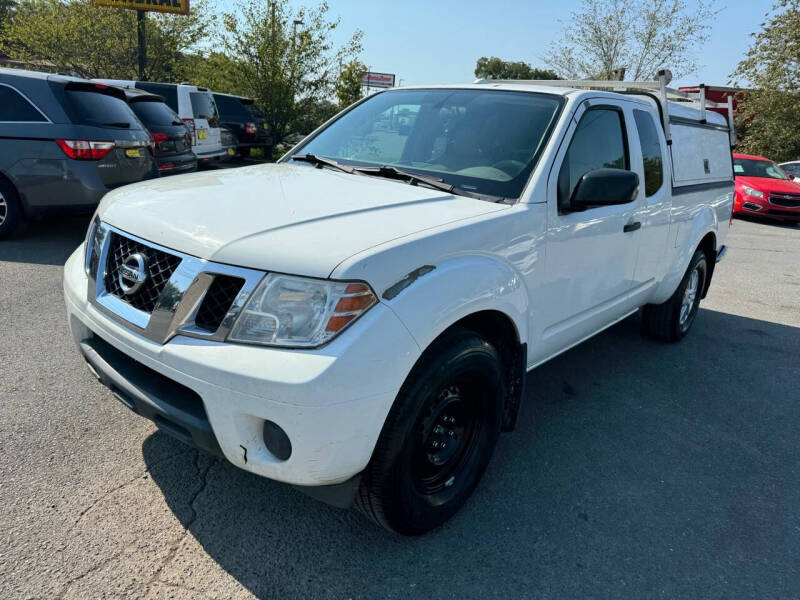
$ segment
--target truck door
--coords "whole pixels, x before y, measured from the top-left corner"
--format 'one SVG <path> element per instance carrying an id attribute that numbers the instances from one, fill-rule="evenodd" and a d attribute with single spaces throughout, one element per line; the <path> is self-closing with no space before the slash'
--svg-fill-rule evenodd
<path id="1" fill-rule="evenodd" d="M 627 204 L 595 207 L 580 211 L 570 211 L 569 199 L 580 177 L 589 171 L 602 168 L 631 169 L 629 138 L 637 133 L 630 125 L 626 102 L 603 98 L 584 101 L 578 109 L 557 155 L 548 179 L 548 221 L 546 239 L 546 296 L 539 318 L 541 342 L 531 358 L 542 360 L 579 341 L 626 315 L 635 308 L 630 298 L 641 234 L 641 224 L 635 217 L 640 205 L 639 197 Z"/>
<path id="2" fill-rule="evenodd" d="M 667 155 L 666 142 L 662 127 L 658 121 L 658 114 L 655 107 L 643 106 L 641 108 L 633 106 L 631 112 L 637 134 L 632 137 L 631 149 L 632 169 L 637 172 L 640 178 L 640 206 L 635 218 L 642 223 L 640 247 L 634 277 L 634 296 L 639 298 L 647 294 L 657 282 L 661 280 L 667 265 L 670 252 L 668 241 L 671 207 L 671 186 L 665 184 L 671 180 L 670 166 L 665 159 Z"/>

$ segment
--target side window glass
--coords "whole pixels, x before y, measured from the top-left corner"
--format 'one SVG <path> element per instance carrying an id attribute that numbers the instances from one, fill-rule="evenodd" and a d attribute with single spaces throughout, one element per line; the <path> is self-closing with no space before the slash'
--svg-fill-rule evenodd
<path id="1" fill-rule="evenodd" d="M 661 187 L 663 183 L 663 161 L 658 133 L 652 115 L 644 110 L 633 110 L 634 118 L 637 129 L 643 157 L 643 167 L 645 183 L 645 193 L 648 198 L 656 193 Z"/>
<path id="2" fill-rule="evenodd" d="M 12 88 L 4 85 L 0 85 L 0 122 L 46 122 L 45 117 L 29 102 L 20 94 Z"/>
<path id="3" fill-rule="evenodd" d="M 611 108 L 593 108 L 584 113 L 573 136 L 559 172 L 558 183 L 558 205 L 560 210 L 568 207 L 570 198 L 579 179 L 587 172 L 602 168 L 612 168 L 625 169 L 629 168 L 622 112 Z"/>

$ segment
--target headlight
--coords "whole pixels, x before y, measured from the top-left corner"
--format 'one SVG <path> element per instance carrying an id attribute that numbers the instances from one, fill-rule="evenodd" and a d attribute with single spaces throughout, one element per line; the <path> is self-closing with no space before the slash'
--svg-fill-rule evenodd
<path id="1" fill-rule="evenodd" d="M 743 190 L 745 194 L 751 197 L 762 198 L 764 197 L 764 193 L 762 191 L 756 190 L 747 186 L 743 186 Z"/>
<path id="2" fill-rule="evenodd" d="M 376 303 L 377 299 L 368 285 L 360 282 L 343 282 L 314 279 L 269 273 L 254 290 L 227 338 L 231 341 L 279 346 L 302 347 L 315 347 L 328 342 Z"/>
<path id="3" fill-rule="evenodd" d="M 87 275 L 95 278 L 98 271 L 99 259 L 103 242 L 104 230 L 101 226 L 99 218 L 95 217 L 92 222 L 87 234 L 86 245 L 85 268 Z"/>

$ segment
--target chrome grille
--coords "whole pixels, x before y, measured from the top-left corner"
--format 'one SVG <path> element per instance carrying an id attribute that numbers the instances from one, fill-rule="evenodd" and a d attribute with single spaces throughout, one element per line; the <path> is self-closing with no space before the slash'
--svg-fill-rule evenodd
<path id="1" fill-rule="evenodd" d="M 240 291 L 245 282 L 242 278 L 221 275 L 217 275 L 209 287 L 195 317 L 195 326 L 212 333 L 218 329 Z"/>
<path id="2" fill-rule="evenodd" d="M 262 271 L 212 262 L 165 247 L 122 231 L 100 220 L 92 232 L 93 243 L 86 260 L 88 295 L 95 307 L 110 318 L 153 341 L 163 344 L 178 335 L 217 341 L 225 340 L 238 314 L 253 291 L 266 274 Z M 141 254 L 145 266 L 136 259 L 137 268 L 145 267 L 146 274 L 138 289 L 131 285 L 130 273 L 126 273 L 125 281 L 129 293 L 125 294 L 119 280 L 120 267 L 134 254 Z M 131 267 L 131 260 L 125 267 Z"/>
<path id="3" fill-rule="evenodd" d="M 107 292 L 131 305 L 137 309 L 147 313 L 152 312 L 166 284 L 182 260 L 178 257 L 153 248 L 111 231 L 111 236 L 106 267 L 106 273 L 104 282 Z M 130 256 L 137 253 L 146 257 L 147 280 L 134 294 L 126 295 L 121 288 L 119 281 L 119 269 L 123 262 Z"/>
<path id="4" fill-rule="evenodd" d="M 774 205 L 792 208 L 796 208 L 800 207 L 800 194 L 769 194 L 769 202 Z"/>

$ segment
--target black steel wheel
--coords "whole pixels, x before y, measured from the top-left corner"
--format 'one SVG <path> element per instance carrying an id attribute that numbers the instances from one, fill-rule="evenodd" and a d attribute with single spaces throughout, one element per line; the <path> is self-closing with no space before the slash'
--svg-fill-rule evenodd
<path id="1" fill-rule="evenodd" d="M 422 356 L 403 386 L 387 419 L 369 465 L 363 475 L 356 504 L 367 516 L 386 529 L 406 535 L 421 534 L 440 525 L 457 512 L 475 488 L 492 455 L 500 431 L 505 387 L 501 358 L 494 347 L 474 332 L 463 329 L 455 329 L 444 334 Z"/>

